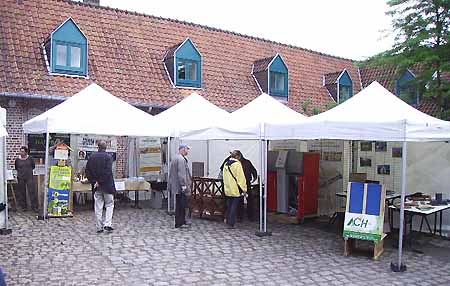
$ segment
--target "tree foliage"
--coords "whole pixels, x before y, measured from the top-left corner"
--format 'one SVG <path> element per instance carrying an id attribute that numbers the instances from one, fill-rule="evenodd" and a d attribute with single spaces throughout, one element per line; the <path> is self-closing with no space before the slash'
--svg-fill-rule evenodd
<path id="1" fill-rule="evenodd" d="M 395 36 L 395 43 L 392 49 L 370 58 L 367 62 L 371 65 L 385 65 L 398 67 L 398 75 L 404 73 L 407 68 L 414 68 L 416 77 L 415 84 L 421 88 L 421 93 L 427 96 L 433 96 L 442 111 L 441 116 L 446 118 L 450 108 L 450 29 L 450 0 L 388 0 L 389 9 L 386 14 L 392 16 L 392 29 Z"/>

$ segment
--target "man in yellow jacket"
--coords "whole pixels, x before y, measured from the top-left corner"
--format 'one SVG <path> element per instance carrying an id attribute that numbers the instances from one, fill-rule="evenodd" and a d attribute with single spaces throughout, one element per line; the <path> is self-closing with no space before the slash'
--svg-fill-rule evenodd
<path id="1" fill-rule="evenodd" d="M 230 158 L 225 164 L 223 170 L 223 178 L 224 184 L 225 194 L 227 198 L 227 223 L 230 228 L 234 228 L 235 222 L 236 222 L 237 208 L 239 204 L 241 193 L 247 192 L 247 187 L 246 180 L 240 160 L 241 158 L 241 154 L 239 150 L 234 150 L 231 154 Z"/>

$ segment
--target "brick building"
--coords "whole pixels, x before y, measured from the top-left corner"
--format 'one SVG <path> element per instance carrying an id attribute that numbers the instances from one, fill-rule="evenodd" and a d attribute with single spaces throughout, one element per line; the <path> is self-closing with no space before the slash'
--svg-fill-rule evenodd
<path id="1" fill-rule="evenodd" d="M 154 114 L 175 104 L 194 91 L 221 107 L 230 111 L 237 109 L 255 98 L 263 91 L 277 98 L 293 109 L 308 114 L 325 110 L 332 104 L 341 102 L 355 94 L 373 81 L 386 76 L 390 79 L 380 82 L 392 92 L 398 93 L 399 86 L 396 82 L 409 79 L 396 78 L 395 72 L 370 68 L 358 68 L 354 60 L 336 57 L 293 46 L 200 25 L 104 7 L 97 4 L 80 3 L 67 0 L 3 0 L 0 9 L 0 106 L 7 108 L 7 129 L 10 135 L 7 139 L 8 159 L 11 163 L 24 139 L 21 123 L 41 113 L 94 82 L 125 101 Z M 118 161 L 118 176 L 122 176 L 125 157 L 123 138 L 119 142 Z"/>

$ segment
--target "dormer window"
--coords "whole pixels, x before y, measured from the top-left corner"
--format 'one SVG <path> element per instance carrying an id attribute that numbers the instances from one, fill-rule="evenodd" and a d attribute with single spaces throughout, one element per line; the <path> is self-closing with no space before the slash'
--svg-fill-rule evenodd
<path id="1" fill-rule="evenodd" d="M 88 54 L 87 50 L 88 46 L 88 42 L 86 36 L 81 31 L 73 20 L 70 18 L 53 31 L 50 37 L 45 44 L 45 50 L 48 61 L 49 70 L 53 74 L 88 76 L 88 60 L 87 58 Z"/>
<path id="2" fill-rule="evenodd" d="M 278 97 L 282 99 L 287 99 L 289 91 L 288 69 L 284 61 L 281 56 L 278 54 L 273 57 L 266 58 L 255 61 L 253 65 L 252 73 L 261 91 L 275 97 Z"/>
<path id="3" fill-rule="evenodd" d="M 407 103 L 411 105 L 416 106 L 419 104 L 419 93 L 417 88 L 414 83 L 415 76 L 410 70 L 406 70 L 402 77 L 399 78 L 396 83 L 396 95 Z"/>
<path id="4" fill-rule="evenodd" d="M 323 81 L 324 85 L 335 102 L 339 104 L 346 101 L 353 96 L 353 84 L 350 76 L 347 70 L 343 70 L 338 72 L 331 73 L 324 75 Z"/>
<path id="5" fill-rule="evenodd" d="M 164 63 L 172 82 L 175 87 L 184 87 L 201 88 L 202 84 L 202 62 L 201 55 L 191 40 L 188 38 L 182 43 L 174 46 L 168 50 L 164 58 Z"/>

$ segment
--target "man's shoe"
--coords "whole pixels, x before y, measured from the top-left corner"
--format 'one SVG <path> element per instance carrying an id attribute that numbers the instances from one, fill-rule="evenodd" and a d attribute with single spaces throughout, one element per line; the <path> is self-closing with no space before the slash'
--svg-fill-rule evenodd
<path id="1" fill-rule="evenodd" d="M 97 230 L 97 232 L 98 234 L 103 233 L 104 230 L 102 229 L 101 229 Z"/>
<path id="2" fill-rule="evenodd" d="M 106 226 L 105 225 L 104 230 L 108 232 L 112 232 L 114 229 L 110 226 Z"/>
<path id="3" fill-rule="evenodd" d="M 180 225 L 176 224 L 175 227 L 176 228 L 181 228 L 182 225 Z"/>

